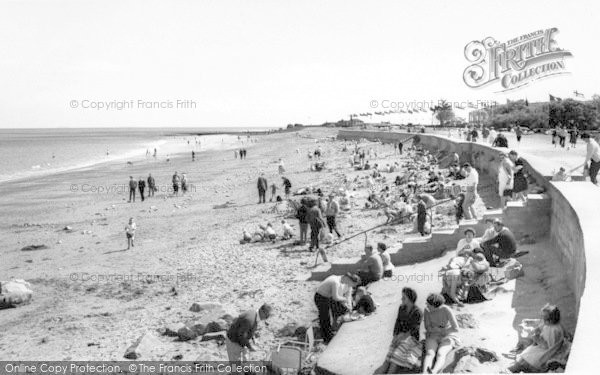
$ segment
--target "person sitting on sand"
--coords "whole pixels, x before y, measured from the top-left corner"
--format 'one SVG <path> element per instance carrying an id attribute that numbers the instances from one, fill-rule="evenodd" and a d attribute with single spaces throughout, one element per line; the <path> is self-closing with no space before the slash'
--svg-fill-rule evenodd
<path id="1" fill-rule="evenodd" d="M 386 374 L 413 373 L 420 369 L 422 353 L 422 346 L 420 343 L 420 329 L 423 313 L 415 304 L 417 299 L 417 293 L 411 288 L 405 286 L 402 290 L 401 304 L 399 308 L 393 332 L 393 338 L 387 355 L 384 363 L 375 373 Z"/>
<path id="2" fill-rule="evenodd" d="M 465 228 L 464 233 L 465 237 L 459 240 L 456 250 L 456 256 L 464 256 L 462 255 L 472 256 L 475 249 L 479 249 L 481 247 L 479 241 L 474 238 L 476 234 L 474 228 Z"/>
<path id="3" fill-rule="evenodd" d="M 460 341 L 457 335 L 458 331 L 458 324 L 451 308 L 444 304 L 444 298 L 441 294 L 429 294 L 427 300 L 427 304 L 424 313 L 424 323 L 426 334 L 425 350 L 426 352 L 423 362 L 424 373 L 439 373 L 442 369 L 445 363 L 447 354 L 455 347 L 459 345 Z"/>
<path id="4" fill-rule="evenodd" d="M 383 266 L 383 278 L 388 278 L 392 277 L 393 273 L 394 266 L 392 262 L 391 261 L 391 257 L 389 253 L 388 251 L 387 253 L 387 247 L 385 243 L 379 242 L 377 245 L 377 249 L 381 258 Z"/>
<path id="5" fill-rule="evenodd" d="M 560 322 L 560 311 L 557 306 L 546 304 L 541 310 L 542 323 L 534 330 L 533 339 L 533 343 L 524 349 L 517 357 L 517 361 L 507 369 L 514 373 L 525 372 L 544 372 L 544 367 L 552 354 L 563 341 L 565 334 L 564 330 Z"/>
<path id="6" fill-rule="evenodd" d="M 487 218 L 489 219 L 485 219 L 485 224 L 488 226 L 479 241 L 480 244 L 489 240 L 493 239 L 497 234 L 497 233 L 494 226 L 494 221 L 495 220 Z"/>
<path id="7" fill-rule="evenodd" d="M 136 224 L 133 217 L 131 217 L 126 227 L 125 227 L 127 242 L 127 250 L 131 249 L 130 248 L 130 247 L 134 247 L 134 243 L 136 227 Z"/>
<path id="8" fill-rule="evenodd" d="M 363 315 L 368 315 L 372 313 L 376 310 L 376 306 L 370 294 L 365 287 L 358 287 L 354 299 L 354 305 L 353 310 Z"/>
<path id="9" fill-rule="evenodd" d="M 489 299 L 484 294 L 487 290 L 490 279 L 489 270 L 489 265 L 482 253 L 476 253 L 463 268 L 462 275 L 463 288 L 465 291 L 464 301 L 467 303 L 480 303 Z"/>
<path id="10" fill-rule="evenodd" d="M 495 257 L 502 259 L 510 258 L 517 250 L 517 243 L 514 234 L 506 227 L 504 225 L 500 219 L 494 219 L 494 227 L 496 232 L 496 236 L 488 241 L 481 243 L 481 250 L 490 264 L 492 266 L 496 266 L 496 262 L 494 258 Z"/>
<path id="11" fill-rule="evenodd" d="M 245 228 L 243 231 L 243 237 L 241 241 L 240 239 L 240 243 L 243 244 L 252 242 L 252 236 Z"/>
<path id="12" fill-rule="evenodd" d="M 271 223 L 267 223 L 267 225 L 265 229 L 266 239 L 271 240 L 269 241 L 275 242 L 277 235 L 274 229 L 273 228 Z"/>
<path id="13" fill-rule="evenodd" d="M 461 301 L 463 298 L 463 278 L 462 269 L 468 264 L 468 257 L 462 256 L 457 256 L 450 259 L 449 263 L 440 270 L 440 274 L 442 279 L 442 289 L 441 294 L 444 298 L 445 302 L 450 305 L 456 304 L 460 307 L 464 306 Z"/>
<path id="14" fill-rule="evenodd" d="M 559 182 L 562 181 L 570 181 L 571 178 L 570 177 L 567 173 L 564 167 L 560 167 L 559 171 L 557 173 L 553 174 L 552 180 L 551 181 Z"/>
<path id="15" fill-rule="evenodd" d="M 285 240 L 291 239 L 293 236 L 293 229 L 290 224 L 285 221 L 287 220 L 283 220 L 281 221 L 283 229 L 283 234 L 282 238 Z"/>
<path id="16" fill-rule="evenodd" d="M 381 258 L 378 254 L 374 254 L 373 250 L 373 246 L 368 244 L 368 236 L 365 232 L 365 245 L 364 250 L 365 254 L 359 267 L 358 276 L 362 279 L 361 286 L 365 286 L 372 282 L 380 280 L 383 276 L 383 263 Z"/>

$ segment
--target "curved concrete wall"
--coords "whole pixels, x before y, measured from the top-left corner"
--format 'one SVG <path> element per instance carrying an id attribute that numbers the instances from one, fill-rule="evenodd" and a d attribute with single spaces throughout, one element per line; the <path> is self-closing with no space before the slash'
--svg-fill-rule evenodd
<path id="1" fill-rule="evenodd" d="M 600 278 L 594 274 L 600 270 L 600 217 L 599 213 L 600 189 L 589 182 L 567 182 L 553 183 L 547 178 L 548 162 L 533 155 L 522 154 L 529 172 L 536 179 L 538 183 L 546 188 L 546 193 L 552 200 L 551 210 L 544 215 L 526 219 L 537 225 L 547 226 L 543 222 L 548 221 L 549 235 L 555 249 L 559 254 L 576 300 L 577 322 L 577 332 L 575 336 L 568 367 L 568 372 L 589 370 L 589 360 L 595 357 L 593 346 L 586 343 L 586 339 L 595 341 L 600 335 L 600 323 L 597 319 L 595 298 L 600 298 Z M 499 153 L 503 150 L 476 143 L 452 140 L 445 137 L 426 134 L 341 130 L 338 135 L 338 139 L 353 140 L 365 139 L 380 140 L 385 143 L 396 142 L 415 136 L 419 137 L 420 144 L 427 149 L 459 153 L 461 160 L 469 160 L 480 172 L 496 176 L 499 163 Z"/>

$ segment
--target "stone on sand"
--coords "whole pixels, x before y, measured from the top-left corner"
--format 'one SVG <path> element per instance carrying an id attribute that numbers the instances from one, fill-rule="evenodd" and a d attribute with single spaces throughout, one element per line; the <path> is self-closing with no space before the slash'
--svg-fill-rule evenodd
<path id="1" fill-rule="evenodd" d="M 201 302 L 199 303 L 193 303 L 190 308 L 189 310 L 193 312 L 210 311 L 214 310 L 221 309 L 223 308 L 222 304 L 213 302 Z"/>

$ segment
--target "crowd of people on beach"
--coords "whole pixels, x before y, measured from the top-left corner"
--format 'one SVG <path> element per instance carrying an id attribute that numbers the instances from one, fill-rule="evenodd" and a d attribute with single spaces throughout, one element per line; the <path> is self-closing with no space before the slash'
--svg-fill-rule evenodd
<path id="1" fill-rule="evenodd" d="M 299 239 L 293 245 L 308 245 L 308 251 L 317 253 L 315 267 L 320 256 L 327 262 L 326 247 L 344 239 L 338 227 L 340 214 L 359 208 L 355 194 L 358 188 L 367 188 L 363 209 L 383 210 L 387 225 L 397 225 L 406 221 L 414 223 L 414 232 L 423 236 L 431 233 L 433 210 L 442 203 L 453 202 L 457 222 L 480 218 L 475 205 L 479 198 L 479 170 L 467 161 L 462 161 L 458 154 L 434 153 L 414 145 L 407 148 L 402 142 L 393 144 L 394 155 L 403 155 L 403 159 L 381 166 L 370 161 L 377 158 L 380 147 L 360 147 L 357 141 L 352 148 L 344 143 L 342 151 L 349 152 L 349 168 L 361 174 L 326 192 L 322 188 L 302 187 L 293 193 L 301 196 L 299 203 L 292 199 L 291 185 L 282 158 L 278 161 L 277 172 L 282 178 L 286 198 L 277 195 L 277 184 L 269 185 L 263 171 L 257 179 L 259 204 L 266 204 L 266 193 L 271 190 L 270 201 L 281 202 L 285 199 L 294 210 L 294 218 L 298 220 Z M 443 371 L 448 353 L 460 346 L 459 329 L 454 308 L 473 303 L 483 303 L 492 298 L 489 292 L 494 287 L 522 274 L 524 268 L 516 259 L 528 253 L 520 251 L 514 234 L 500 219 L 486 219 L 487 229 L 478 237 L 475 228 L 466 228 L 450 261 L 440 271 L 441 291 L 427 295 L 424 311 L 417 306 L 418 291 L 408 287 L 402 288 L 402 297 L 388 353 L 377 373 L 394 373 L 413 372 L 436 373 Z M 393 276 L 394 265 L 386 243 L 371 245 L 366 230 L 364 252 L 355 273 L 329 276 L 317 286 L 313 303 L 317 306 L 320 337 L 329 344 L 342 324 L 366 317 L 378 308 L 369 291 L 370 284 Z M 515 362 L 506 370 L 512 372 L 546 370 L 549 362 L 559 357 L 557 347 L 562 348 L 568 336 L 560 324 L 560 312 L 556 306 L 548 305 L 542 308 L 540 319 L 530 333 L 531 340 L 515 358 Z M 524 200 L 531 187 L 526 164 L 516 151 L 501 152 L 497 174 L 497 187 L 501 208 L 511 199 Z M 290 240 L 296 237 L 294 227 L 284 218 L 278 230 L 269 222 L 254 233 L 244 230 L 242 243 L 265 241 Z M 482 139 L 495 147 L 508 148 L 506 137 L 492 129 L 482 129 Z M 600 164 L 600 148 L 593 144 L 585 163 Z M 469 141 L 477 141 L 479 135 L 474 127 L 465 134 Z M 309 153 L 310 158 L 321 158 L 321 150 Z M 504 271 L 505 278 L 497 278 L 498 270 Z M 240 358 L 238 347 L 231 358 Z M 425 337 L 420 336 L 421 323 L 425 330 Z M 398 174 L 394 179 L 388 174 Z M 252 316 L 261 316 L 259 311 Z"/>

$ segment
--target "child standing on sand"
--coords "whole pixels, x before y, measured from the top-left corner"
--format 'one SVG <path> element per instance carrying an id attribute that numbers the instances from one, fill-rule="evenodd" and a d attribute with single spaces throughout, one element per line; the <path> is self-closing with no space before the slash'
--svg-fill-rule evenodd
<path id="1" fill-rule="evenodd" d="M 128 224 L 125 228 L 127 241 L 127 250 L 131 249 L 130 248 L 130 247 L 134 247 L 134 242 L 136 227 L 136 225 L 133 217 L 131 217 Z"/>
<path id="2" fill-rule="evenodd" d="M 269 201 L 272 202 L 273 200 L 276 196 L 277 187 L 275 183 L 274 183 L 270 185 L 271 189 L 271 196 Z"/>

